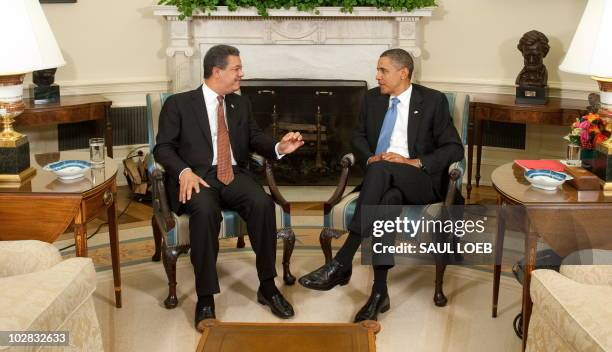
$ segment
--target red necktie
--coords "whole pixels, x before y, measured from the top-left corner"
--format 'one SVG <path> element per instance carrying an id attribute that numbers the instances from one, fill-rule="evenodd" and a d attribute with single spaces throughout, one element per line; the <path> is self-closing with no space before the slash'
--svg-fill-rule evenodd
<path id="1" fill-rule="evenodd" d="M 217 112 L 217 177 L 219 181 L 226 185 L 230 184 L 234 179 L 234 175 L 231 162 L 231 155 L 229 135 L 225 120 L 223 104 L 224 96 L 217 96 L 218 103 Z"/>

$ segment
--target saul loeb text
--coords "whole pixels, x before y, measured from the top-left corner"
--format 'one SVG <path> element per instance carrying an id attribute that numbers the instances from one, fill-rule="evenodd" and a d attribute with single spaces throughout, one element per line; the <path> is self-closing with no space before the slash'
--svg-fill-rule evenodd
<path id="1" fill-rule="evenodd" d="M 416 220 L 397 216 L 395 220 L 377 220 L 373 222 L 372 232 L 373 238 L 379 238 L 386 235 L 398 235 L 402 234 L 411 238 L 415 238 L 421 234 L 432 233 L 446 233 L 460 238 L 470 234 L 482 234 L 485 230 L 485 224 L 487 217 L 477 220 L 434 220 L 422 218 Z M 455 241 L 432 243 L 407 243 L 405 242 L 388 245 L 375 241 L 372 243 L 372 251 L 377 254 L 439 254 L 443 253 L 452 254 L 489 254 L 494 250 L 491 242 L 463 242 Z"/>

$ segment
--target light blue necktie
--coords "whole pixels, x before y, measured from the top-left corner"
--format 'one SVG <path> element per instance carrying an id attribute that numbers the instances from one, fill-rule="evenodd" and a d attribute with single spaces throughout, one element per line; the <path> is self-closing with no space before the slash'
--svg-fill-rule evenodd
<path id="1" fill-rule="evenodd" d="M 381 153 L 385 152 L 389 149 L 391 136 L 396 122 L 397 116 L 397 104 L 401 101 L 395 96 L 391 101 L 391 105 L 387 111 L 385 115 L 382 127 L 379 136 L 375 153 L 377 155 Z"/>

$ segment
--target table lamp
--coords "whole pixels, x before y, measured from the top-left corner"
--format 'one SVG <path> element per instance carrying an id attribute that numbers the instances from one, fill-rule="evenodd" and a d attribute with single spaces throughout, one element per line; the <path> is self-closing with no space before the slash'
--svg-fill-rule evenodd
<path id="1" fill-rule="evenodd" d="M 26 136 L 15 131 L 12 125 L 16 117 L 24 111 L 25 106 L 23 100 L 23 83 L 25 74 L 37 70 L 53 68 L 63 66 L 65 62 L 38 0 L 0 0 L 0 46 L 2 50 L 0 57 L 0 121 L 2 128 L 0 135 L 0 185 L 8 183 L 12 184 L 21 182 L 34 174 L 35 170 L 30 166 L 29 145 Z"/>
<path id="2" fill-rule="evenodd" d="M 598 112 L 601 117 L 607 123 L 606 129 L 612 132 L 612 0 L 589 0 L 573 38 L 568 51 L 563 61 L 559 67 L 561 71 L 589 76 L 597 82 L 600 90 L 600 106 Z M 592 171 L 604 181 L 604 190 L 612 190 L 612 137 L 597 145 Z"/>

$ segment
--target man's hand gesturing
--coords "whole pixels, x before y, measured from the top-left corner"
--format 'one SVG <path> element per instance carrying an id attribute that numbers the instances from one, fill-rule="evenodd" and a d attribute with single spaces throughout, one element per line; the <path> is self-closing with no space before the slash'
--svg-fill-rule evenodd
<path id="1" fill-rule="evenodd" d="M 304 143 L 302 135 L 298 132 L 290 132 L 284 135 L 278 145 L 278 150 L 279 154 L 289 154 L 293 152 L 303 145 Z"/>

